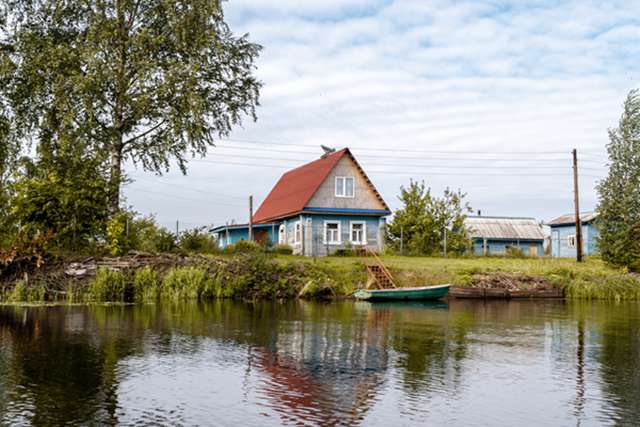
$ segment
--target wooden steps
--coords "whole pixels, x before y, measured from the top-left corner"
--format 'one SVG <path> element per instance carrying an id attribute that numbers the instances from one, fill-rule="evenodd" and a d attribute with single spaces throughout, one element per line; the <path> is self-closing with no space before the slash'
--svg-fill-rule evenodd
<path id="1" fill-rule="evenodd" d="M 371 255 L 371 259 L 365 264 L 368 272 L 368 281 L 366 287 L 368 289 L 375 287 L 379 289 L 397 288 L 393 277 L 380 258 L 372 251 L 368 251 L 368 254 Z"/>

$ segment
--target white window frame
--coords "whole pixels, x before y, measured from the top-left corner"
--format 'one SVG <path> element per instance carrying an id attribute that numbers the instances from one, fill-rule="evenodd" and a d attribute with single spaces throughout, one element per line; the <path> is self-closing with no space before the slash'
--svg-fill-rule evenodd
<path id="1" fill-rule="evenodd" d="M 279 227 L 278 234 L 278 244 L 282 245 L 286 245 L 287 243 L 287 239 L 286 226 L 283 222 Z"/>
<path id="2" fill-rule="evenodd" d="M 576 248 L 577 244 L 577 242 L 576 235 L 568 235 L 567 238 L 567 247 L 570 248 Z"/>
<path id="3" fill-rule="evenodd" d="M 349 238 L 352 244 L 357 245 L 367 245 L 367 225 L 365 221 L 351 221 L 350 224 L 350 231 Z M 357 241 L 353 240 L 353 237 L 354 225 L 362 225 L 362 239 L 361 241 Z"/>
<path id="4" fill-rule="evenodd" d="M 301 221 L 298 221 L 294 223 L 294 243 L 299 245 L 302 241 L 302 225 Z"/>
<path id="5" fill-rule="evenodd" d="M 341 198 L 355 198 L 355 178 L 351 176 L 336 176 L 335 181 L 335 196 Z M 353 184 L 352 185 L 352 194 L 347 196 L 346 191 L 347 187 L 346 184 L 347 180 L 351 180 Z M 342 179 L 342 189 L 343 191 L 341 195 L 338 191 L 338 182 Z"/>
<path id="6" fill-rule="evenodd" d="M 332 221 L 328 220 L 330 221 L 324 221 L 323 234 L 323 244 L 328 245 L 338 245 L 342 244 L 342 234 L 341 221 Z M 336 224 L 338 228 L 337 227 L 338 240 L 336 241 L 328 241 L 327 238 L 327 233 L 328 225 L 330 224 Z"/>

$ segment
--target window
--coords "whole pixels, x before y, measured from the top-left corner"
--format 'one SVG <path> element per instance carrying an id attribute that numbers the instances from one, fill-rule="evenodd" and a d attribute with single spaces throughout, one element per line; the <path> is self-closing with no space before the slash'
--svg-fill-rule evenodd
<path id="1" fill-rule="evenodd" d="M 567 236 L 567 246 L 570 248 L 575 248 L 576 246 L 576 236 L 574 235 L 571 235 Z"/>
<path id="2" fill-rule="evenodd" d="M 294 233 L 295 239 L 295 243 L 301 243 L 302 239 L 302 225 L 300 221 L 299 221 L 295 223 L 295 235 Z"/>
<path id="3" fill-rule="evenodd" d="M 358 245 L 367 245 L 366 232 L 366 224 L 363 222 L 351 222 L 350 227 L 351 243 Z"/>
<path id="4" fill-rule="evenodd" d="M 355 183 L 353 177 L 336 177 L 336 189 L 335 193 L 336 197 L 341 197 L 354 198 L 354 191 Z"/>
<path id="5" fill-rule="evenodd" d="M 340 222 L 334 221 L 325 221 L 324 230 L 324 244 L 341 244 L 341 227 Z"/>
<path id="6" fill-rule="evenodd" d="M 287 243 L 286 240 L 286 228 L 284 224 L 281 224 L 279 227 L 278 243 L 282 245 L 284 245 Z"/>

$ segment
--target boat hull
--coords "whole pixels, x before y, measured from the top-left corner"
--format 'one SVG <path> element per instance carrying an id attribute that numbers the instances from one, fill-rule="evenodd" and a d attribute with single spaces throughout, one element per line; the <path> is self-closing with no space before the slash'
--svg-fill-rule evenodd
<path id="1" fill-rule="evenodd" d="M 448 294 L 450 285 L 441 285 L 437 286 L 408 288 L 401 288 L 377 290 L 370 290 L 360 289 L 353 295 L 358 299 L 372 301 L 405 300 L 436 300 L 442 298 Z"/>

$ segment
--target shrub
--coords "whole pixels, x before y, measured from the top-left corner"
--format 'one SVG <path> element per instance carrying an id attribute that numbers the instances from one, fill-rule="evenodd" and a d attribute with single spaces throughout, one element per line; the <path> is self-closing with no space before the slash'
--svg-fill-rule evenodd
<path id="1" fill-rule="evenodd" d="M 291 246 L 282 244 L 277 244 L 279 245 L 275 245 L 269 250 L 272 252 L 278 254 L 286 255 L 290 255 L 293 254 L 293 249 Z"/>
<path id="2" fill-rule="evenodd" d="M 218 251 L 217 243 L 213 236 L 207 232 L 206 228 L 199 229 L 195 229 L 184 232 L 180 238 L 180 249 L 191 252 L 212 253 Z"/>
<path id="3" fill-rule="evenodd" d="M 90 286 L 90 296 L 93 301 L 100 302 L 123 302 L 127 300 L 131 300 L 131 293 L 125 276 L 122 272 L 113 270 L 106 268 L 101 268 L 97 270 L 96 275 Z"/>
<path id="4" fill-rule="evenodd" d="M 263 249 L 259 244 L 253 241 L 241 240 L 236 243 L 237 244 L 230 245 L 225 248 L 225 253 L 242 253 L 261 252 Z"/>
<path id="5" fill-rule="evenodd" d="M 510 246 L 506 248 L 505 256 L 511 258 L 525 258 L 524 252 L 521 248 L 512 246 Z"/>

